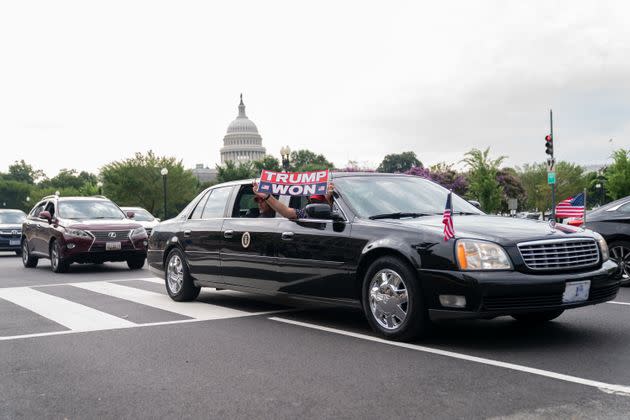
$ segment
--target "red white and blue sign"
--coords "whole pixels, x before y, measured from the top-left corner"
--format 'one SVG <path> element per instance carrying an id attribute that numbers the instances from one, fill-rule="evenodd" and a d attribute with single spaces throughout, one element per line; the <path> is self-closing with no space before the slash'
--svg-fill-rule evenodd
<path id="1" fill-rule="evenodd" d="M 318 195 L 325 195 L 327 191 L 327 186 L 329 178 L 329 171 L 327 170 L 304 172 L 278 172 L 262 170 L 259 184 L 258 191 L 275 195 L 303 196 Z"/>

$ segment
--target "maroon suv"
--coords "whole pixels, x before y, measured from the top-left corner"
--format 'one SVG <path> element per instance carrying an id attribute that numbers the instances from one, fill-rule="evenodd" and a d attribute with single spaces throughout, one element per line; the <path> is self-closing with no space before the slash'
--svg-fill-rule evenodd
<path id="1" fill-rule="evenodd" d="M 140 269 L 144 264 L 147 252 L 147 232 L 139 223 L 127 219 L 134 216 L 132 212 L 126 214 L 114 203 L 105 197 L 70 197 L 48 196 L 35 205 L 23 223 L 22 232 L 22 258 L 24 266 L 31 268 L 37 265 L 39 258 L 50 258 L 52 271 L 59 273 L 67 271 L 71 263 L 102 263 L 106 261 L 126 261 L 130 269 Z"/>

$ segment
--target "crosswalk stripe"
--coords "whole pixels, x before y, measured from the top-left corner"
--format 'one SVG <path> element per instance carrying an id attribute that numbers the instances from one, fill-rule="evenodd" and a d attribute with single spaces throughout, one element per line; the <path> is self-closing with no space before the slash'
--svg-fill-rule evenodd
<path id="1" fill-rule="evenodd" d="M 127 320 L 114 316 L 80 304 L 27 287 L 17 287 L 15 288 L 6 288 L 0 289 L 0 298 L 6 300 L 62 325 L 67 328 L 77 331 L 90 331 L 134 326 L 136 324 Z"/>
<path id="2" fill-rule="evenodd" d="M 103 281 L 96 282 L 76 283 L 69 285 L 76 287 L 145 305 L 186 316 L 197 319 L 209 320 L 214 319 L 220 319 L 250 315 L 251 313 L 195 301 L 189 302 L 175 302 L 167 295 Z"/>

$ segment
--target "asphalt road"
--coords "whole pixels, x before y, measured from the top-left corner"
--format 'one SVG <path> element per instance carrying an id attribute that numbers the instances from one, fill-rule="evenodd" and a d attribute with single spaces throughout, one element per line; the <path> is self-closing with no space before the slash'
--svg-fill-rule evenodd
<path id="1" fill-rule="evenodd" d="M 0 254 L 0 418 L 51 418 L 55 419 L 108 418 L 473 418 L 535 419 L 542 418 L 627 419 L 630 412 L 630 287 L 621 290 L 615 302 L 569 311 L 552 324 L 525 329 L 509 319 L 441 323 L 432 337 L 409 345 L 382 341 L 371 333 L 359 310 L 329 307 L 297 306 L 284 300 L 224 291 L 204 290 L 196 303 L 174 303 L 166 296 L 163 284 L 146 270 L 129 271 L 125 264 L 73 265 L 69 274 L 53 274 L 45 260 L 35 269 L 24 269 L 16 256 Z"/>

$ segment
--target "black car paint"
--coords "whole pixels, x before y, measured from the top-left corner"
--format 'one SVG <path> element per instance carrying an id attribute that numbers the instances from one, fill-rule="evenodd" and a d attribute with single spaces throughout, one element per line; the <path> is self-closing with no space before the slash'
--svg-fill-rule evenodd
<path id="1" fill-rule="evenodd" d="M 460 271 L 454 258 L 455 240 L 444 241 L 441 216 L 400 219 L 370 220 L 356 217 L 351 208 L 343 199 L 343 192 L 335 198 L 345 221 L 320 220 L 248 219 L 230 217 L 236 190 L 226 207 L 220 230 L 207 235 L 221 234 L 214 248 L 206 251 L 205 257 L 215 265 L 218 257 L 221 274 L 206 279 L 193 275 L 197 286 L 210 286 L 269 294 L 286 294 L 312 299 L 360 305 L 363 276 L 370 263 L 382 255 L 396 255 L 403 259 L 417 272 L 431 318 L 482 318 L 527 311 L 584 306 L 614 298 L 620 283 L 615 277 L 616 264 L 609 261 L 590 268 L 556 272 L 533 272 L 525 267 L 516 245 L 525 241 L 574 237 L 594 238 L 591 231 L 580 229 L 557 229 L 544 222 L 480 215 L 453 216 L 457 238 L 470 238 L 494 242 L 504 246 L 514 266 L 514 271 Z M 194 206 L 188 206 L 188 212 L 164 223 L 154 230 L 149 240 L 148 262 L 151 270 L 163 278 L 167 251 L 176 246 L 186 252 L 196 246 L 193 239 L 183 237 L 183 232 L 195 223 L 186 219 Z M 540 305 L 546 295 L 562 296 L 566 281 L 591 279 L 591 291 L 607 291 L 594 295 L 597 299 L 569 304 L 559 302 Z M 468 302 L 466 309 L 449 309 L 440 307 L 438 294 L 464 294 Z M 517 299 L 526 298 L 518 307 L 488 309 L 484 299 Z M 240 240 L 245 231 L 250 233 L 252 240 L 249 250 L 244 250 Z M 225 183 L 237 189 L 251 181 Z M 231 239 L 222 237 L 226 231 L 233 231 Z M 281 238 L 287 232 L 294 233 L 290 238 Z M 336 176 L 359 176 L 351 174 L 336 174 Z"/>

